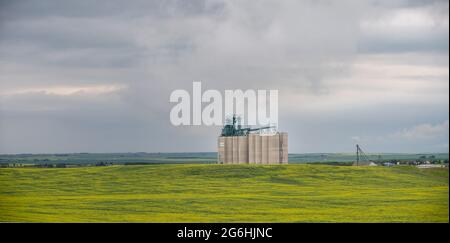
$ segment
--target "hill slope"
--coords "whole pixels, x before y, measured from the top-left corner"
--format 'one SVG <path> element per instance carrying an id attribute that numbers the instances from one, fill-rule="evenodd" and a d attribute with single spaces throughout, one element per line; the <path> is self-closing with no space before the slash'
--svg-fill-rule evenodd
<path id="1" fill-rule="evenodd" d="M 151 165 L 141 166 L 88 167 L 57 169 L 21 168 L 0 168 L 0 222 L 188 222 L 448 222 L 449 206 L 448 169 L 419 169 L 412 167 L 359 167 L 311 165 L 257 166 L 231 165 Z"/>

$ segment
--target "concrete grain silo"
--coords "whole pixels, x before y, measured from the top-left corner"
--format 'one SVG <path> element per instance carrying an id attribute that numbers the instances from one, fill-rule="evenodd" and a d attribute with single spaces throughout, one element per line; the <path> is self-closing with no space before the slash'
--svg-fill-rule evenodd
<path id="1" fill-rule="evenodd" d="M 262 133 L 263 130 L 273 128 L 271 127 L 266 127 L 253 129 L 249 128 L 241 128 L 241 126 L 236 124 L 236 118 L 233 116 L 233 123 L 225 125 L 218 139 L 218 163 L 223 164 L 288 164 L 288 134 L 283 132 Z"/>

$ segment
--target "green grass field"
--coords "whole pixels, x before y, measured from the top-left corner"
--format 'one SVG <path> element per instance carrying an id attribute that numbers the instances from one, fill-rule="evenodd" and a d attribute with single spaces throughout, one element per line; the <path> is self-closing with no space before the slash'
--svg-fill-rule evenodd
<path id="1" fill-rule="evenodd" d="M 37 168 L 0 168 L 0 222 L 7 222 L 449 222 L 449 174 L 447 168 L 429 169 L 420 169 L 406 166 L 388 167 L 365 167 L 310 165 L 257 166 L 231 165 L 146 165 L 140 166 L 84 167 L 76 168 L 49 169 Z"/>

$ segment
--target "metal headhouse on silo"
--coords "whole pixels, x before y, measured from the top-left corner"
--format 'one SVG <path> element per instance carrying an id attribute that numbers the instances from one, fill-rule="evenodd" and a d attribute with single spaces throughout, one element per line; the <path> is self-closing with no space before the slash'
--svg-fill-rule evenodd
<path id="1" fill-rule="evenodd" d="M 271 126 L 256 128 L 243 128 L 237 120 L 236 116 L 233 116 L 232 120 L 227 122 L 225 126 L 223 127 L 222 132 L 218 139 L 218 164 L 288 164 L 288 137 L 287 133 L 274 131 L 275 127 Z"/>

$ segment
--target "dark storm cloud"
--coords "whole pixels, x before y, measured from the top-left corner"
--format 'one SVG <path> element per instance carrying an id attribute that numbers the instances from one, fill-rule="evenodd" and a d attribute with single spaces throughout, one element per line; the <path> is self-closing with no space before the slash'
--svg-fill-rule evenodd
<path id="1" fill-rule="evenodd" d="M 50 65 L 62 65 L 92 67 L 126 67 L 138 64 L 142 55 L 157 56 L 189 47 L 187 43 L 175 40 L 171 40 L 165 43 L 159 43 L 158 50 L 145 50 L 135 39 L 137 19 L 144 17 L 152 18 L 156 23 L 168 18 L 218 14 L 221 10 L 221 3 L 201 1 L 134 1 L 124 6 L 124 1 L 71 1 L 64 3 L 60 1 L 3 1 L 0 10 L 0 46 L 0 54 L 9 60 L 18 58 L 20 62 L 46 62 Z"/>
<path id="2" fill-rule="evenodd" d="M 60 17 L 83 18 L 99 18 L 111 16 L 126 17 L 124 18 L 144 16 L 165 17 L 184 15 L 213 14 L 222 10 L 224 3 L 217 1 L 195 0 L 191 1 L 177 0 L 156 1 L 140 0 L 135 0 L 125 3 L 121 0 L 98 1 L 94 0 L 72 1 L 63 2 L 56 0 L 37 0 L 9 1 L 8 0 L 0 2 L 0 17 L 9 20 L 14 20 L 24 18 L 28 18 L 32 19 L 42 17 Z"/>

